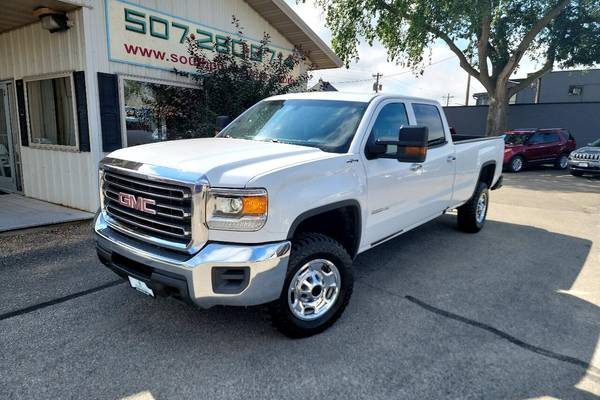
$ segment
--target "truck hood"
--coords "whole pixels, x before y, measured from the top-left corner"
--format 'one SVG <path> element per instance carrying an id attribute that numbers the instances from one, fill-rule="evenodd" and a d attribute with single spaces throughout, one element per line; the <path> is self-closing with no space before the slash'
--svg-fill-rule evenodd
<path id="1" fill-rule="evenodd" d="M 202 138 L 162 142 L 136 146 L 118 150 L 109 154 L 108 157 L 178 170 L 187 173 L 198 174 L 198 178 L 206 177 L 212 187 L 243 187 L 254 177 L 289 166 L 320 159 L 339 156 L 339 154 L 323 152 L 319 149 L 310 147 L 286 144 L 227 138 Z"/>

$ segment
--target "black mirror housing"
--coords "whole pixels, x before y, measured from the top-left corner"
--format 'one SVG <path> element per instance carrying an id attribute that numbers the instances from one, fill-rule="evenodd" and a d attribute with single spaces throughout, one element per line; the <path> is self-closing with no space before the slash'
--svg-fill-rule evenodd
<path id="1" fill-rule="evenodd" d="M 428 128 L 424 126 L 402 126 L 399 131 L 399 140 L 383 140 L 369 141 L 366 146 L 366 151 L 367 159 L 384 158 L 395 158 L 401 162 L 406 162 L 417 163 L 425 161 L 426 157 L 428 142 Z M 396 158 L 390 155 L 386 155 L 387 151 L 387 146 L 397 146 Z"/>
<path id="2" fill-rule="evenodd" d="M 424 126 L 401 126 L 399 133 L 399 139 L 397 145 L 397 157 L 398 161 L 403 162 L 417 163 L 424 162 L 426 158 L 428 143 L 428 128 Z"/>

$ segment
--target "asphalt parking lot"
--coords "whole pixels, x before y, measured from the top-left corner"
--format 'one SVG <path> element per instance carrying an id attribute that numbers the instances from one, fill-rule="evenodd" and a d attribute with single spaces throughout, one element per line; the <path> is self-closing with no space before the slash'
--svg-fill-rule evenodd
<path id="1" fill-rule="evenodd" d="M 259 309 L 215 308 L 201 311 L 169 299 L 152 300 L 129 288 L 97 261 L 88 222 L 0 235 L 0 397 L 8 399 L 50 398 L 139 399 L 246 399 L 318 398 L 341 399 L 538 398 L 593 399 L 600 397 L 600 179 L 570 177 L 568 173 L 543 168 L 505 177 L 505 187 L 492 193 L 492 203 L 485 229 L 475 236 L 456 231 L 454 215 L 446 215 L 358 257 L 355 263 L 357 279 L 353 298 L 343 317 L 327 332 L 304 340 L 290 340 L 277 333 L 263 320 Z"/>

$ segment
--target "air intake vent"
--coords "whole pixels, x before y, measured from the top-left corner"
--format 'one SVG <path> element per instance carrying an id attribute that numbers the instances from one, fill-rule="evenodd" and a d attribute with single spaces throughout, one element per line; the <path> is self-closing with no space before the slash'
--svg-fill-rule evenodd
<path id="1" fill-rule="evenodd" d="M 242 292 L 247 287 L 249 282 L 250 268 L 248 267 L 214 267 L 211 272 L 212 276 L 212 287 L 214 293 L 225 294 L 237 294 Z"/>

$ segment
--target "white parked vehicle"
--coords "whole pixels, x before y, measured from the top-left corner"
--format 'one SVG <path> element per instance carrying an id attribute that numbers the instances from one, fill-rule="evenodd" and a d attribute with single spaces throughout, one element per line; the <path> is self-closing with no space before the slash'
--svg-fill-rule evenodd
<path id="1" fill-rule="evenodd" d="M 261 101 L 229 124 L 217 137 L 157 143 L 122 149 L 109 154 L 100 164 L 101 209 L 94 223 L 99 259 L 145 294 L 172 296 L 206 308 L 216 305 L 252 306 L 266 303 L 272 322 L 281 332 L 292 337 L 304 337 L 323 331 L 340 316 L 349 301 L 353 287 L 352 261 L 355 256 L 456 208 L 458 212 L 458 227 L 465 232 L 477 232 L 483 227 L 489 203 L 489 189 L 500 187 L 504 145 L 503 138 L 473 138 L 454 143 L 441 106 L 436 101 L 382 94 L 303 93 L 277 96 Z"/>

